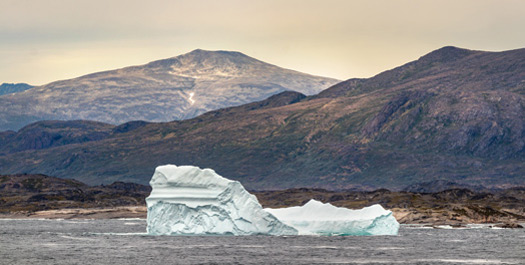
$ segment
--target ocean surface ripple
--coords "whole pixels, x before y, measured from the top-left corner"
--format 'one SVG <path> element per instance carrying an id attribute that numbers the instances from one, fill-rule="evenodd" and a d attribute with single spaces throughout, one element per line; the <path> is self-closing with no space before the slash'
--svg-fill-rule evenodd
<path id="1" fill-rule="evenodd" d="M 523 246 L 525 239 L 525 229 L 491 229 L 484 227 L 468 229 L 430 229 L 414 226 L 402 226 L 398 236 L 336 236 L 332 237 L 314 236 L 150 236 L 146 234 L 146 221 L 142 219 L 84 220 L 32 220 L 0 219 L 0 264 L 206 264 L 525 264 L 525 252 Z"/>

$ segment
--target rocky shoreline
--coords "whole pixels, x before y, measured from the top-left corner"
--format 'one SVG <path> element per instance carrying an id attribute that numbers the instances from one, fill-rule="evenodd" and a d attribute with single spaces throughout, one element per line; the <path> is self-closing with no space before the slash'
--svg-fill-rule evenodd
<path id="1" fill-rule="evenodd" d="M 391 191 L 383 189 L 372 191 L 329 191 L 321 189 L 310 189 L 304 188 L 273 191 L 252 191 L 264 208 L 278 208 L 303 205 L 311 199 L 330 203 L 336 206 L 357 209 L 375 204 L 379 204 L 392 211 L 395 218 L 402 224 L 426 225 L 433 227 L 443 226 L 464 227 L 470 224 L 492 224 L 506 228 L 521 228 L 525 220 L 525 188 L 513 188 L 497 191 L 474 191 L 464 188 L 454 187 L 450 189 L 435 192 L 415 191 Z M 150 194 L 150 187 L 138 184 L 117 182 L 110 185 L 90 186 L 77 181 L 57 178 L 41 175 L 11 175 L 9 176 L 0 176 L 0 218 L 13 218 L 18 219 L 33 218 L 56 219 L 103 219 L 126 218 L 146 218 L 147 212 L 144 199 Z"/>
<path id="2" fill-rule="evenodd" d="M 147 214 L 147 210 L 145 206 L 122 206 L 124 207 L 104 208 L 74 208 L 68 209 L 46 210 L 31 212 L 22 212 L 6 213 L 0 214 L 0 219 L 109 219 L 132 218 L 146 218 Z"/>
<path id="3" fill-rule="evenodd" d="M 47 210 L 32 212 L 24 212 L 6 213 L 0 214 L 0 219 L 115 219 L 130 218 L 145 219 L 147 216 L 147 208 L 144 206 L 129 206 L 125 207 L 101 208 L 75 208 L 69 209 Z M 483 224 L 490 228 L 523 228 L 525 222 L 516 220 L 496 220 L 492 223 L 482 222 L 476 222 L 476 220 L 469 220 L 473 222 L 453 220 L 441 219 L 437 217 L 424 219 L 416 212 L 405 209 L 393 208 L 392 211 L 394 216 L 401 224 L 410 225 L 415 225 L 439 229 L 456 228 L 466 228 L 475 224 Z"/>

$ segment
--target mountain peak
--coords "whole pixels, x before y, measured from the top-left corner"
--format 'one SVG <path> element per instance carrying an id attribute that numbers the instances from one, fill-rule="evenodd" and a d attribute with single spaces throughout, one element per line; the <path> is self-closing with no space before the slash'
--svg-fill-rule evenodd
<path id="1" fill-rule="evenodd" d="M 212 55 L 219 56 L 219 55 L 226 56 L 241 56 L 250 57 L 238 51 L 215 50 L 208 50 L 200 49 L 196 49 L 186 54 L 185 54 L 177 56 L 178 57 L 188 55 L 198 56 L 199 55 L 214 56 Z"/>
<path id="2" fill-rule="evenodd" d="M 287 90 L 297 91 L 309 95 L 314 94 L 339 81 L 334 79 L 314 76 L 283 68 L 261 61 L 238 52 L 228 51 L 210 51 L 198 49 L 185 54 L 140 65 L 90 74 L 73 79 L 54 82 L 17 95 L 6 97 L 0 97 L 0 129 L 18 129 L 31 122 L 43 119 L 67 120 L 88 119 L 117 124 L 134 120 L 157 121 L 168 121 L 192 118 L 207 111 L 258 101 Z M 29 107 L 37 101 L 40 108 Z M 33 114 L 38 108 L 39 114 Z"/>
<path id="3" fill-rule="evenodd" d="M 433 51 L 421 57 L 420 60 L 424 61 L 443 62 L 452 62 L 478 52 L 478 51 L 469 50 L 469 49 L 460 48 L 453 46 L 446 46 L 439 49 Z"/>
<path id="4" fill-rule="evenodd" d="M 200 49 L 196 49 L 190 52 L 166 59 L 151 62 L 146 66 L 155 67 L 166 67 L 175 69 L 179 68 L 184 70 L 184 71 L 192 69 L 192 71 L 201 69 L 205 69 L 229 67 L 239 67 L 249 65 L 270 65 L 237 51 L 227 51 L 221 50 L 213 51 Z"/>
<path id="5" fill-rule="evenodd" d="M 182 62 L 207 63 L 219 64 L 228 63 L 245 64 L 264 63 L 256 59 L 248 56 L 240 52 L 234 51 L 216 50 L 216 51 L 197 49 L 187 53 L 172 58 L 176 59 Z"/>

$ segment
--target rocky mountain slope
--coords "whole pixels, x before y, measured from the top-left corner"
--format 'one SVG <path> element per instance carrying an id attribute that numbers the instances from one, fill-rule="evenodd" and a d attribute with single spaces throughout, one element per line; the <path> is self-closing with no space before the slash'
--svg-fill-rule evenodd
<path id="1" fill-rule="evenodd" d="M 189 53 L 143 65 L 96 73 L 68 80 L 59 81 L 33 88 L 22 93 L 0 96 L 0 130 L 18 129 L 30 123 L 41 120 L 91 120 L 115 124 L 119 124 L 133 120 L 158 121 L 180 120 L 194 117 L 207 111 L 258 101 L 287 90 L 296 91 L 309 95 L 317 93 L 339 81 L 333 79 L 309 75 L 278 67 L 255 59 L 238 52 L 195 50 Z"/>
<path id="2" fill-rule="evenodd" d="M 24 91 L 29 89 L 33 87 L 33 86 L 23 83 L 16 83 L 18 84 L 10 83 L 4 83 L 0 85 L 0 96 L 3 95 L 15 93 Z"/>
<path id="3" fill-rule="evenodd" d="M 495 188 L 502 188 L 525 184 L 525 103 L 525 49 L 500 52 L 473 51 L 452 47 L 445 47 L 424 56 L 418 60 L 366 79 L 352 79 L 338 84 L 317 95 L 306 97 L 298 93 L 290 92 L 279 94 L 260 102 L 210 112 L 189 120 L 164 123 L 121 125 L 122 133 L 115 133 L 116 127 L 107 129 L 104 137 L 91 141 L 66 144 L 57 140 L 44 149 L 27 149 L 28 144 L 14 144 L 17 140 L 40 141 L 37 132 L 24 135 L 25 131 L 3 133 L 5 145 L 0 148 L 0 173 L 40 173 L 79 179 L 90 184 L 110 183 L 117 180 L 147 184 L 156 165 L 165 164 L 187 164 L 213 168 L 220 174 L 240 181 L 249 189 L 277 189 L 299 187 L 318 187 L 332 189 L 367 189 L 386 188 L 399 190 L 413 184 L 439 180 Z M 57 130 L 51 127 L 39 127 L 47 133 Z M 94 126 L 88 130 L 99 130 Z"/>

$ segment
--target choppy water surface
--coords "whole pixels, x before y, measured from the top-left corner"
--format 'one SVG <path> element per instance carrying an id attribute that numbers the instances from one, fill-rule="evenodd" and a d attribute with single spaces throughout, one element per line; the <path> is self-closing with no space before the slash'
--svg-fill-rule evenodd
<path id="1" fill-rule="evenodd" d="M 399 236 L 339 237 L 292 236 L 288 237 L 256 236 L 211 236 L 207 237 L 195 236 L 151 236 L 145 235 L 146 220 L 0 220 L 0 264 L 225 264 L 331 264 L 335 263 L 350 264 L 525 264 L 525 229 L 434 229 L 402 226 Z"/>

